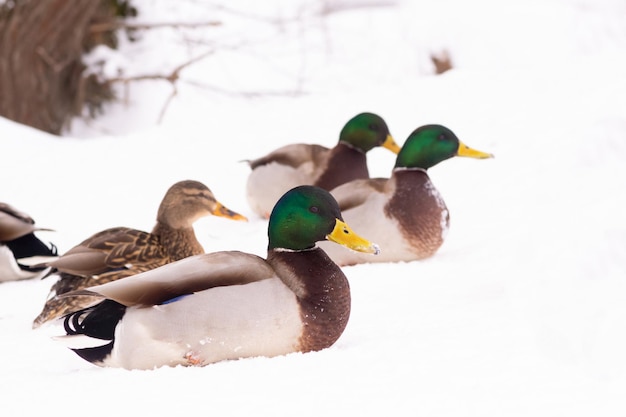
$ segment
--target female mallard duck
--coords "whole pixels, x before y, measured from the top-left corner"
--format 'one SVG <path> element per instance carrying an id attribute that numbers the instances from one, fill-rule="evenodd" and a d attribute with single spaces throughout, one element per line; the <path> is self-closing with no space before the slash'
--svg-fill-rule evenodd
<path id="1" fill-rule="evenodd" d="M 200 366 L 224 360 L 261 356 L 271 357 L 296 352 L 317 351 L 333 345 L 343 332 L 349 319 L 351 304 L 349 284 L 343 272 L 315 243 L 326 239 L 357 251 L 373 254 L 378 253 L 378 247 L 357 235 L 343 222 L 338 205 L 328 192 L 318 187 L 300 186 L 289 191 L 276 203 L 268 223 L 268 246 L 266 259 L 238 251 L 224 251 L 190 257 L 138 275 L 80 291 L 86 294 L 94 294 L 104 298 L 99 304 L 70 314 L 64 320 L 68 345 L 82 358 L 98 365 L 134 369 L 150 369 L 163 366 L 191 365 Z"/>
<path id="2" fill-rule="evenodd" d="M 67 297 L 62 295 L 68 292 L 120 279 L 194 255 L 204 253 L 204 249 L 198 241 L 192 225 L 199 219 L 209 215 L 225 217 L 234 220 L 248 220 L 243 216 L 230 210 L 217 201 L 210 189 L 199 181 L 185 180 L 172 185 L 166 193 L 159 207 L 156 224 L 150 233 L 126 227 L 117 227 L 104 230 L 95 234 L 65 253 L 56 260 L 47 264 L 60 278 L 53 285 L 42 311 L 33 322 L 34 329 L 46 322 L 91 304 L 94 297 Z"/>
<path id="3" fill-rule="evenodd" d="M 382 252 L 380 256 L 372 259 L 361 256 L 357 253 L 347 251 L 341 252 L 330 246 L 321 244 L 335 262 L 341 266 L 372 262 L 392 262 L 420 260 L 431 256 L 442 246 L 449 224 L 449 213 L 442 197 L 429 178 L 427 170 L 440 162 L 455 156 L 461 156 L 481 159 L 494 157 L 493 155 L 472 149 L 463 144 L 452 131 L 442 125 L 425 125 L 413 131 L 404 144 L 398 156 L 390 178 L 380 178 L 365 180 L 356 180 L 338 187 L 331 191 L 338 202 L 346 221 L 379 244 Z"/>
<path id="4" fill-rule="evenodd" d="M 46 260 L 57 258 L 57 247 L 53 244 L 46 244 L 34 234 L 38 231 L 50 231 L 52 230 L 35 226 L 35 222 L 28 214 L 24 213 L 5 203 L 0 203 L 0 282 L 4 282 L 38 278 L 44 275 L 49 268 L 44 266 L 38 265 Z"/>
<path id="5" fill-rule="evenodd" d="M 366 156 L 367 152 L 376 147 L 381 146 L 397 154 L 400 149 L 390 134 L 386 123 L 380 116 L 370 113 L 361 113 L 349 120 L 341 130 L 338 143 L 331 149 L 320 145 L 299 143 L 287 145 L 277 149 L 263 157 L 248 161 L 251 169 L 247 182 L 247 199 L 253 211 L 263 218 L 267 218 L 275 203 L 287 190 L 299 185 L 314 185 L 329 191 L 342 183 L 361 178 L 369 178 Z"/>

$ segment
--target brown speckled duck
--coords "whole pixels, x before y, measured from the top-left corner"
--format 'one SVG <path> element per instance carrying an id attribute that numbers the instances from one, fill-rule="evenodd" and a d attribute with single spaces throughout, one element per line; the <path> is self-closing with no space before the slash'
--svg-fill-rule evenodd
<path id="1" fill-rule="evenodd" d="M 39 231 L 51 231 L 51 229 L 37 227 L 32 217 L 25 213 L 6 203 L 0 203 L 0 282 L 4 282 L 38 278 L 46 274 L 49 268 L 38 264 L 57 258 L 57 247 L 51 243 L 45 243 L 34 234 Z"/>
<path id="2" fill-rule="evenodd" d="M 247 180 L 246 192 L 248 201 L 253 211 L 263 218 L 267 218 L 275 203 L 287 190 L 299 185 L 313 185 L 330 190 L 343 183 L 360 178 L 369 178 L 369 171 L 367 166 L 366 153 L 376 147 L 381 146 L 397 154 L 400 149 L 391 135 L 385 121 L 378 115 L 371 113 L 360 113 L 348 121 L 340 132 L 338 143 L 332 149 L 321 145 L 300 143 L 287 145 L 277 149 L 263 157 L 248 161 L 251 171 Z"/>
<path id="3" fill-rule="evenodd" d="M 463 144 L 451 130 L 441 125 L 425 125 L 413 131 L 404 144 L 398 155 L 391 177 L 352 181 L 336 188 L 331 192 L 338 202 L 345 219 L 366 237 L 375 241 L 380 245 L 381 252 L 380 256 L 373 258 L 364 257 L 355 252 L 339 251 L 321 241 L 321 246 L 338 265 L 343 266 L 374 262 L 394 262 L 419 260 L 432 256 L 442 245 L 449 226 L 449 213 L 444 200 L 429 178 L 427 170 L 437 164 L 455 156 L 461 156 L 481 159 L 494 157 L 493 155 L 472 149 Z"/>
<path id="4" fill-rule="evenodd" d="M 272 357 L 297 352 L 317 351 L 332 346 L 342 334 L 349 320 L 351 305 L 349 282 L 342 271 L 315 243 L 327 240 L 370 254 L 378 253 L 378 247 L 355 234 L 342 219 L 338 205 L 328 192 L 318 187 L 301 186 L 288 191 L 276 204 L 268 223 L 268 245 L 266 258 L 238 251 L 224 251 L 194 256 L 121 280 L 90 288 L 81 292 L 105 298 L 102 302 L 86 309 L 70 313 L 65 319 L 65 335 L 59 337 L 82 358 L 97 365 L 130 369 L 150 369 L 165 366 L 203 366 L 220 361 L 261 356 Z"/>
<path id="5" fill-rule="evenodd" d="M 84 288 L 117 280 L 173 262 L 194 255 L 205 253 L 196 236 L 192 225 L 204 216 L 214 215 L 234 220 L 248 220 L 243 216 L 230 210 L 217 201 L 209 188 L 198 181 L 186 180 L 172 185 L 166 193 L 159 207 L 156 224 L 150 233 L 126 227 L 115 227 L 98 232 L 47 265 L 53 268 L 50 273 L 60 276 L 53 285 L 43 309 L 33 323 L 34 328 L 92 303 L 95 298 L 86 296 L 68 297 L 63 294 Z"/>

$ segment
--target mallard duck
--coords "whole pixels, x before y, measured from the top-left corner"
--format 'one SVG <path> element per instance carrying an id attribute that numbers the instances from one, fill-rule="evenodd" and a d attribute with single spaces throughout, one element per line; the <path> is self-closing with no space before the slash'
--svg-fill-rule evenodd
<path id="1" fill-rule="evenodd" d="M 420 260 L 431 256 L 441 247 L 449 226 L 449 212 L 444 200 L 430 179 L 427 170 L 439 163 L 455 156 L 461 156 L 481 159 L 492 158 L 492 154 L 475 150 L 463 144 L 451 130 L 441 125 L 425 125 L 414 130 L 407 139 L 398 155 L 390 178 L 381 178 L 351 181 L 330 191 L 337 200 L 346 221 L 366 236 L 380 244 L 381 255 L 375 258 L 366 258 L 355 252 L 346 251 L 342 252 L 322 242 L 321 245 L 338 265 L 343 266 L 373 262 L 392 262 Z"/>
<path id="2" fill-rule="evenodd" d="M 230 219 L 247 221 L 247 217 L 230 210 L 217 201 L 210 189 L 200 181 L 186 180 L 175 183 L 167 191 L 158 210 L 156 224 L 150 233 L 126 227 L 114 227 L 96 233 L 68 251 L 54 261 L 47 263 L 52 269 L 49 275 L 54 274 L 58 275 L 58 280 L 52 285 L 50 294 L 41 312 L 32 323 L 34 328 L 74 310 L 84 307 L 93 301 L 93 297 L 63 297 L 65 293 L 123 278 L 194 255 L 204 253 L 204 249 L 198 241 L 192 225 L 202 217 L 214 215 Z"/>
<path id="3" fill-rule="evenodd" d="M 260 356 L 270 357 L 297 352 L 317 351 L 331 346 L 342 334 L 348 322 L 351 306 L 349 282 L 341 269 L 315 243 L 319 241 L 328 240 L 364 253 L 378 254 L 378 247 L 354 233 L 343 220 L 337 203 L 327 191 L 315 186 L 299 186 L 287 192 L 276 204 L 269 219 L 267 257 L 236 251 L 224 251 L 194 256 L 121 280 L 89 288 L 79 293 L 101 296 L 104 300 L 93 306 L 65 316 L 66 342 L 80 357 L 97 365 L 133 369 L 149 369 L 165 366 L 203 366 L 219 361 Z"/>
<path id="4" fill-rule="evenodd" d="M 57 257 L 57 247 L 51 243 L 45 243 L 34 234 L 39 231 L 53 231 L 50 229 L 37 227 L 32 217 L 6 203 L 0 203 L 0 282 L 4 282 L 38 278 L 46 274 L 49 268 L 38 264 Z"/>
<path id="5" fill-rule="evenodd" d="M 247 161 L 251 169 L 247 180 L 246 193 L 251 209 L 262 218 L 267 218 L 275 203 L 287 190 L 299 185 L 314 185 L 329 191 L 342 183 L 361 178 L 369 178 L 366 153 L 376 147 L 381 146 L 397 154 L 400 149 L 389 132 L 387 124 L 380 116 L 370 113 L 360 113 L 348 121 L 340 132 L 338 143 L 332 149 L 321 145 L 300 143 L 287 145 L 277 149 L 267 155 L 257 159 Z"/>

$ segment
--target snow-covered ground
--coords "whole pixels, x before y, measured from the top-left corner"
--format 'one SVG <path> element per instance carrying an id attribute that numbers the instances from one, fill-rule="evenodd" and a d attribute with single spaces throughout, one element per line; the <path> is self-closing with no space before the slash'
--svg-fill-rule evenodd
<path id="1" fill-rule="evenodd" d="M 206 55 L 183 69 L 170 102 L 173 85 L 164 80 L 134 81 L 119 90 L 121 99 L 94 121 L 77 120 L 61 139 L 0 118 L 2 200 L 32 215 L 39 225 L 57 230 L 38 234 L 64 251 L 100 229 L 121 225 L 151 230 L 161 198 L 172 183 L 185 178 L 203 181 L 225 205 L 251 218 L 247 224 L 210 217 L 197 222 L 197 233 L 207 252 L 234 248 L 265 256 L 267 222 L 253 216 L 245 199 L 246 164 L 239 162 L 293 141 L 334 145 L 343 124 L 356 113 L 370 110 L 384 117 L 399 145 L 420 124 L 439 123 L 451 128 L 467 145 L 496 154 L 493 160 L 451 159 L 428 171 L 450 209 L 451 228 L 446 241 L 434 258 L 419 262 L 345 267 L 353 293 L 353 310 L 345 333 L 334 346 L 321 352 L 226 362 L 199 368 L 167 368 L 150 371 L 103 369 L 89 364 L 49 337 L 63 332 L 57 326 L 31 331 L 31 322 L 42 308 L 51 280 L 0 283 L 0 389 L 3 415 L 173 415 L 245 415 L 534 416 L 623 416 L 626 412 L 626 163 L 626 3 L 620 0 L 464 1 L 357 0 L 233 2 L 139 0 L 139 22 L 222 22 L 219 26 L 163 28 L 140 32 L 136 43 L 122 39 L 120 51 L 96 50 L 88 59 L 93 64 L 107 56 L 104 72 L 109 76 L 165 75 L 192 58 Z M 389 176 L 394 160 L 389 152 L 378 148 L 368 155 L 373 176 Z M 455 69 L 435 76 L 429 55 L 448 51 Z"/>

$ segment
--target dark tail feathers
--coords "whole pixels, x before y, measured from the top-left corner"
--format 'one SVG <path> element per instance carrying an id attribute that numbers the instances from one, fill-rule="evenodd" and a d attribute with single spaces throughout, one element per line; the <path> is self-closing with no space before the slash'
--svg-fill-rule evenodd
<path id="1" fill-rule="evenodd" d="M 51 243 L 49 247 L 32 233 L 31 233 L 5 243 L 13 253 L 16 259 L 25 258 L 35 256 L 57 256 L 58 252 L 57 247 Z M 19 264 L 20 268 L 36 272 L 44 269 L 48 266 L 42 265 L 27 266 Z"/>
<path id="2" fill-rule="evenodd" d="M 65 317 L 64 324 L 65 331 L 69 335 L 76 335 L 80 334 L 99 339 L 108 340 L 112 342 L 102 346 L 90 348 L 76 349 L 71 349 L 85 360 L 94 363 L 100 362 L 106 358 L 110 353 L 113 347 L 114 343 L 115 328 L 124 315 L 126 310 L 125 306 L 112 300 L 105 300 L 94 306 L 83 309 L 70 314 Z"/>

